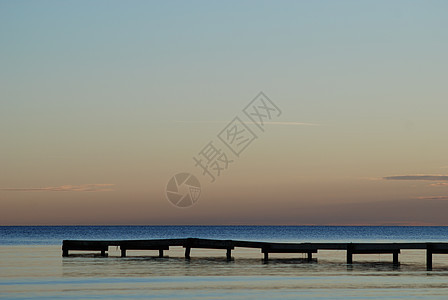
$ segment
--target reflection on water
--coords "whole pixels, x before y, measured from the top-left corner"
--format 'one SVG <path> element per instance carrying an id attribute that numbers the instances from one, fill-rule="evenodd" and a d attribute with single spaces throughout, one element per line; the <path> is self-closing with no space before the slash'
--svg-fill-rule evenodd
<path id="1" fill-rule="evenodd" d="M 168 299 L 181 298 L 238 298 L 261 299 L 285 298 L 346 299 L 350 298 L 377 299 L 445 299 L 448 292 L 448 255 L 435 256 L 434 271 L 427 272 L 425 266 L 425 251 L 404 251 L 400 256 L 400 267 L 393 267 L 391 255 L 355 255 L 352 267 L 345 264 L 345 251 L 324 251 L 317 253 L 315 262 L 307 262 L 301 254 L 273 254 L 268 263 L 263 262 L 261 252 L 251 249 L 242 249 L 232 252 L 234 260 L 228 262 L 225 258 L 225 251 L 217 250 L 192 249 L 192 260 L 185 260 L 182 248 L 174 247 L 165 253 L 170 257 L 158 258 L 156 251 L 129 251 L 129 257 L 121 258 L 117 249 L 110 249 L 108 258 L 87 254 L 78 254 L 74 256 L 62 258 L 60 246 L 2 246 L 0 250 L 0 298 L 49 298 L 78 299 L 149 298 L 147 297 Z"/>

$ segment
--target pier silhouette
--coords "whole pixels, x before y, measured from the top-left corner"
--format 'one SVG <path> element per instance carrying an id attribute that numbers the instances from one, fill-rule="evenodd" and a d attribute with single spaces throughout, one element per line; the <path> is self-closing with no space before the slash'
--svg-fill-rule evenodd
<path id="1" fill-rule="evenodd" d="M 307 260 L 312 261 L 314 252 L 315 254 L 320 250 L 337 250 L 346 251 L 346 256 L 347 264 L 353 264 L 353 255 L 358 254 L 392 254 L 393 258 L 392 263 L 399 266 L 399 255 L 402 250 L 426 250 L 426 262 L 427 270 L 432 270 L 432 254 L 448 254 L 448 243 L 437 243 L 433 242 L 421 243 L 287 243 L 265 242 L 246 241 L 236 240 L 223 240 L 192 238 L 185 238 L 183 239 L 161 239 L 139 240 L 95 241 L 89 240 L 64 240 L 62 246 L 62 255 L 65 257 L 69 256 L 69 251 L 100 251 L 101 256 L 107 256 L 107 251 L 110 246 L 120 247 L 122 257 L 126 257 L 127 250 L 154 250 L 158 251 L 160 257 L 164 257 L 164 251 L 168 251 L 170 247 L 178 246 L 185 248 L 185 258 L 190 259 L 191 249 L 196 248 L 219 249 L 226 250 L 226 256 L 227 260 L 231 260 L 231 251 L 237 247 L 244 248 L 253 248 L 260 249 L 263 254 L 264 261 L 269 261 L 269 253 L 302 253 L 307 254 Z"/>

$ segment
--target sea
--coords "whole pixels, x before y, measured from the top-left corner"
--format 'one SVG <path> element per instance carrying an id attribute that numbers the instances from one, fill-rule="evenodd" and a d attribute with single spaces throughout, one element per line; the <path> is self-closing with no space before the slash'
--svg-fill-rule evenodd
<path id="1" fill-rule="evenodd" d="M 319 251 L 309 263 L 301 253 L 271 254 L 269 262 L 264 262 L 261 250 L 238 248 L 232 251 L 233 260 L 226 261 L 225 250 L 192 248 L 190 261 L 184 258 L 184 248 L 172 247 L 165 253 L 166 257 L 158 258 L 158 251 L 128 251 L 126 258 L 120 258 L 120 249 L 110 246 L 107 257 L 101 257 L 98 253 L 76 252 L 68 257 L 62 257 L 61 247 L 63 239 L 105 240 L 184 238 L 199 238 L 283 242 L 448 242 L 448 227 L 378 226 L 2 226 L 0 230 L 0 299 L 448 299 L 448 254 L 435 254 L 433 260 L 433 271 L 426 271 L 425 250 L 403 250 L 399 256 L 400 266 L 393 266 L 391 254 L 354 255 L 354 264 L 346 264 L 346 251 Z"/>

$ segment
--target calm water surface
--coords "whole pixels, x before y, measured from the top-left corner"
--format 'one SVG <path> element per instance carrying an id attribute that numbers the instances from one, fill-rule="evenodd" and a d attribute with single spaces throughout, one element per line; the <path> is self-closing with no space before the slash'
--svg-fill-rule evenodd
<path id="1" fill-rule="evenodd" d="M 61 244 L 63 239 L 124 239 L 179 238 L 191 237 L 261 241 L 300 242 L 374 242 L 387 241 L 402 242 L 406 241 L 419 242 L 433 241 L 448 242 L 448 227 L 393 227 L 253 226 L 62 226 L 58 227 L 0 227 L 0 299 L 112 299 L 116 298 L 191 299 L 273 299 L 277 298 L 328 299 L 448 299 L 448 255 L 434 255 L 434 270 L 427 273 L 425 265 L 425 251 L 415 250 L 402 251 L 399 267 L 392 267 L 390 255 L 354 255 L 355 263 L 352 267 L 345 264 L 345 251 L 322 251 L 316 255 L 317 261 L 308 263 L 302 259 L 302 254 L 273 254 L 269 263 L 264 263 L 259 250 L 239 248 L 232 252 L 234 260 L 230 262 L 225 261 L 225 250 L 192 249 L 190 262 L 185 260 L 182 247 L 174 247 L 167 251 L 168 258 L 156 258 L 157 251 L 129 251 L 126 258 L 119 257 L 119 249 L 111 247 L 107 259 L 91 254 L 78 254 L 65 258 L 61 258 Z"/>

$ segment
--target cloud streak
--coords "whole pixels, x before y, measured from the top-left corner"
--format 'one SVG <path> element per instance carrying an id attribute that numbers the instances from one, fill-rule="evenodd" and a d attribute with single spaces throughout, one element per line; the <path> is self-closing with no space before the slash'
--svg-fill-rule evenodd
<path id="1" fill-rule="evenodd" d="M 275 122 L 267 121 L 262 123 L 272 125 L 297 126 L 320 126 L 323 124 L 304 122 L 296 122 L 292 121 L 282 122 Z M 192 123 L 211 124 L 227 124 L 231 122 L 219 121 L 175 121 L 173 122 L 180 123 Z M 253 122 L 242 122 L 245 124 L 256 124 Z"/>
<path id="2" fill-rule="evenodd" d="M 436 182 L 438 183 L 433 183 L 429 185 L 431 186 L 448 186 L 448 182 Z"/>
<path id="3" fill-rule="evenodd" d="M 56 192 L 100 192 L 113 191 L 114 184 L 85 184 L 83 185 L 69 185 L 55 186 L 35 188 L 4 188 L 0 189 L 0 191 L 21 192 L 43 191 Z"/>
<path id="4" fill-rule="evenodd" d="M 384 180 L 407 180 L 426 181 L 448 181 L 448 176 L 446 175 L 398 175 L 396 176 L 391 176 L 383 177 Z"/>
<path id="5" fill-rule="evenodd" d="M 423 200 L 448 200 L 448 196 L 425 196 L 421 197 L 418 197 L 418 199 Z"/>

